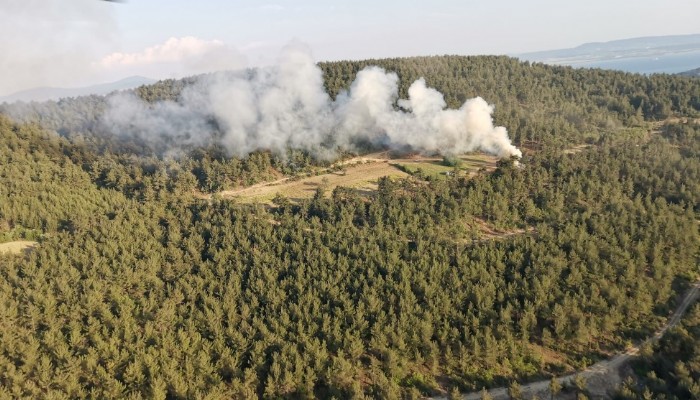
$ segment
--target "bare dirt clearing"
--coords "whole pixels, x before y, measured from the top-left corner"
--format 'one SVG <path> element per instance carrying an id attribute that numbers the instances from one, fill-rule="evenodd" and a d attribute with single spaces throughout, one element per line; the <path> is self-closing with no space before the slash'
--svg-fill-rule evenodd
<path id="1" fill-rule="evenodd" d="M 19 254 L 23 252 L 30 251 L 33 247 L 37 245 L 38 243 L 34 241 L 27 241 L 19 240 L 21 241 L 16 241 L 4 243 L 0 243 L 0 254 L 10 253 L 13 254 Z"/>

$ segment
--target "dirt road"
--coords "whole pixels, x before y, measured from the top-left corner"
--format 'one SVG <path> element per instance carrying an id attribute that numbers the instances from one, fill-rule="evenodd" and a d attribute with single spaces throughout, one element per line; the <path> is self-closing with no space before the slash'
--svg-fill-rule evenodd
<path id="1" fill-rule="evenodd" d="M 604 397 L 607 390 L 614 389 L 614 383 L 619 380 L 618 369 L 638 354 L 641 347 L 648 343 L 657 341 L 671 328 L 678 324 L 688 307 L 697 299 L 700 288 L 700 280 L 687 291 L 682 301 L 664 326 L 652 336 L 621 353 L 610 358 L 599 362 L 578 373 L 564 376 L 557 378 L 562 385 L 572 384 L 577 375 L 582 375 L 587 381 L 589 390 L 597 397 Z M 521 385 L 523 398 L 530 398 L 535 395 L 539 398 L 550 398 L 549 388 L 550 380 L 544 380 Z M 508 399 L 507 387 L 489 389 L 488 394 L 495 400 Z M 481 391 L 463 394 L 462 398 L 466 400 L 480 400 L 482 395 Z M 445 399 L 445 397 L 436 397 L 433 399 Z"/>

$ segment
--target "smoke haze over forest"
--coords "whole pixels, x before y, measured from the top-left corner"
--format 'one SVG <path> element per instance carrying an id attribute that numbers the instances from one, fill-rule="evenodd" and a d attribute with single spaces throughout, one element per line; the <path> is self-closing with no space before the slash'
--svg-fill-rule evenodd
<path id="1" fill-rule="evenodd" d="M 271 67 L 205 75 L 184 89 L 178 101 L 163 101 L 152 104 L 145 102 L 131 92 L 110 96 L 108 110 L 102 120 L 105 127 L 113 133 L 137 135 L 149 140 L 165 139 L 177 145 L 204 145 L 213 141 L 212 132 L 219 129 L 220 137 L 215 138 L 233 155 L 243 156 L 255 150 L 268 149 L 282 154 L 288 148 L 308 150 L 318 158 L 332 158 L 337 149 L 354 150 L 363 145 L 403 151 L 450 154 L 479 150 L 502 157 L 522 155 L 510 142 L 506 128 L 494 126 L 491 115 L 494 108 L 480 97 L 467 100 L 459 109 L 447 109 L 443 94 L 427 86 L 424 79 L 418 79 L 409 87 L 407 99 L 398 99 L 398 75 L 378 67 L 368 67 L 360 71 L 349 89 L 332 100 L 324 88 L 322 71 L 315 63 L 307 46 L 293 42 L 284 49 L 277 63 Z"/>

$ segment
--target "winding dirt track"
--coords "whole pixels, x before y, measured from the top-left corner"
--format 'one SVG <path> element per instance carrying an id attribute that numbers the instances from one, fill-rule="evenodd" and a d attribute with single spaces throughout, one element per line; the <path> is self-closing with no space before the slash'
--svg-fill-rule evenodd
<path id="1" fill-rule="evenodd" d="M 700 281 L 698 281 L 687 291 L 682 301 L 667 322 L 652 336 L 621 353 L 610 358 L 599 362 L 578 373 L 564 376 L 557 378 L 561 385 L 572 384 L 577 375 L 582 375 L 589 383 L 589 389 L 592 385 L 591 380 L 610 374 L 617 374 L 617 370 L 623 365 L 638 354 L 641 347 L 650 342 L 654 342 L 658 340 L 671 328 L 678 324 L 688 307 L 697 299 L 700 288 Z M 549 398 L 549 388 L 550 380 L 544 380 L 521 385 L 523 398 L 530 398 L 535 395 L 539 398 Z M 509 399 L 507 388 L 502 387 L 488 390 L 489 395 L 495 400 Z M 466 400 L 479 400 L 482 396 L 482 391 L 469 393 L 465 394 L 461 397 Z M 605 388 L 595 388 L 604 390 L 596 390 L 600 396 L 605 396 Z M 446 399 L 446 397 L 434 397 L 434 399 Z"/>

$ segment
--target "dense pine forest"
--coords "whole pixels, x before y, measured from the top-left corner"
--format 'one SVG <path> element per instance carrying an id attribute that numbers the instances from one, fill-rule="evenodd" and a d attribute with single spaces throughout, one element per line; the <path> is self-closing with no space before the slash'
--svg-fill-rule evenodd
<path id="1" fill-rule="evenodd" d="M 495 105 L 495 123 L 507 127 L 515 144 L 524 150 L 523 160 L 501 159 L 495 171 L 436 178 L 419 174 L 403 179 L 382 178 L 371 195 L 340 187 L 328 193 L 320 186 L 312 199 L 298 201 L 277 197 L 273 205 L 243 204 L 216 196 L 216 192 L 310 171 L 329 162 L 292 148 L 284 155 L 259 150 L 244 158 L 230 157 L 214 140 L 210 146 L 167 152 L 172 143 L 156 138 L 106 134 L 99 125 L 107 99 L 95 96 L 40 103 L 0 104 L 0 217 L 0 239 L 30 239 L 40 244 L 24 254 L 0 254 L 0 398 L 417 398 L 547 378 L 580 369 L 652 334 L 675 306 L 679 295 L 698 278 L 700 191 L 700 80 L 680 76 L 635 74 L 524 63 L 512 58 L 446 56 L 321 63 L 328 94 L 336 97 L 365 65 L 377 65 L 399 74 L 401 97 L 417 77 L 441 91 L 452 108 L 477 95 Z M 630 383 L 618 394 L 626 398 L 664 392 L 669 399 L 697 395 L 700 367 L 692 350 L 698 346 L 697 307 L 684 327 L 675 330 L 636 365 L 646 389 Z M 143 86 L 135 92 L 148 103 L 177 98 L 198 77 Z M 485 234 L 485 228 L 514 233 L 497 237 Z"/>

